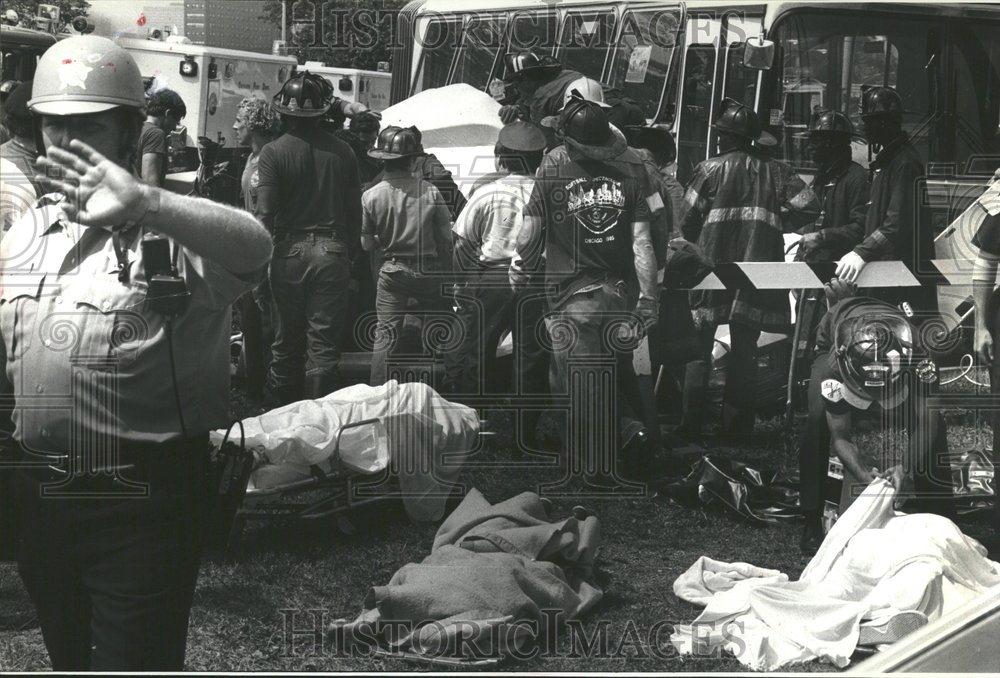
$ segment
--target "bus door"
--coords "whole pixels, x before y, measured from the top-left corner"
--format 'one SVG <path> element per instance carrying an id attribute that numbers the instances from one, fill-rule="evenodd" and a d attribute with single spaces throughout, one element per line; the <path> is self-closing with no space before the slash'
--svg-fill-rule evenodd
<path id="1" fill-rule="evenodd" d="M 677 165 L 677 179 L 685 185 L 691 177 L 695 166 L 708 157 L 711 132 L 710 123 L 715 114 L 717 72 L 722 28 L 721 18 L 716 15 L 697 12 L 689 8 L 686 20 L 684 57 L 678 120 L 676 134 L 678 154 Z"/>

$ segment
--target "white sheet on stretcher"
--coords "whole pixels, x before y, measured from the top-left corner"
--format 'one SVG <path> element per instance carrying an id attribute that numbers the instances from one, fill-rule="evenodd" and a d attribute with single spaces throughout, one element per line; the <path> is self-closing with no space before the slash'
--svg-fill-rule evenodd
<path id="1" fill-rule="evenodd" d="M 458 477 L 465 459 L 478 445 L 479 419 L 476 411 L 463 405 L 449 402 L 424 383 L 399 383 L 394 380 L 377 387 L 357 385 L 340 390 L 318 400 L 304 400 L 243 420 L 247 448 L 253 450 L 261 462 L 251 476 L 250 489 L 263 489 L 282 486 L 312 477 L 310 467 L 315 465 L 326 471 L 332 470 L 337 459 L 331 459 L 337 444 L 337 435 L 343 425 L 370 419 L 380 419 L 379 426 L 368 425 L 345 430 L 340 441 L 339 462 L 354 473 L 371 474 L 381 472 L 393 461 L 408 513 L 415 519 L 435 520 L 441 517 L 450 484 Z M 216 446 L 220 445 L 225 431 L 214 431 L 211 439 Z"/>
<path id="2" fill-rule="evenodd" d="M 931 622 L 1000 583 L 1000 565 L 985 558 L 986 548 L 964 535 L 951 520 L 931 514 L 896 515 L 893 509 L 894 490 L 884 479 L 873 482 L 834 526 L 798 581 L 790 582 L 785 574 L 740 563 L 724 563 L 703 556 L 673 583 L 675 595 L 706 608 L 691 625 L 677 625 L 670 641 L 683 654 L 700 654 L 725 649 L 752 670 L 772 671 L 787 665 L 819 658 L 841 667 L 846 666 L 857 645 L 861 621 L 885 619 L 896 612 L 916 610 L 927 615 Z"/>

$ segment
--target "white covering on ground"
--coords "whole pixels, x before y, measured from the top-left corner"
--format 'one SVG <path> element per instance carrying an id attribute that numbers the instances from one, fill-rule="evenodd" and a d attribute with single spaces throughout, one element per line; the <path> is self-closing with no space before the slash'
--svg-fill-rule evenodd
<path id="1" fill-rule="evenodd" d="M 429 152 L 435 154 L 444 166 L 452 172 L 455 182 L 466 195 L 477 178 L 495 171 L 493 150 L 503 124 L 499 117 L 499 104 L 489 95 L 465 83 L 425 90 L 382 111 L 382 125 L 416 126 L 423 134 L 423 146 Z"/>
<path id="2" fill-rule="evenodd" d="M 697 654 L 722 648 L 735 655 L 742 664 L 754 670 L 771 671 L 787 665 L 820 658 L 841 667 L 846 666 L 857 645 L 862 620 L 882 620 L 898 612 L 915 610 L 926 614 L 931 622 L 1000 583 L 1000 564 L 987 560 L 985 547 L 963 534 L 951 520 L 931 514 L 897 515 L 893 510 L 894 489 L 886 480 L 874 481 L 834 526 L 798 581 L 791 582 L 779 571 L 759 569 L 744 563 L 723 563 L 703 556 L 674 582 L 674 593 L 686 601 L 707 606 L 691 625 L 678 625 L 670 641 L 683 654 Z"/>
<path id="3" fill-rule="evenodd" d="M 438 519 L 443 510 L 449 484 L 458 477 L 466 456 L 475 450 L 478 443 L 479 419 L 476 411 L 463 405 L 449 402 L 424 383 L 399 383 L 393 380 L 380 386 L 354 385 L 316 400 L 304 400 L 243 420 L 247 447 L 254 451 L 260 463 L 251 476 L 250 490 L 274 488 L 312 477 L 310 466 L 317 465 L 325 471 L 335 470 L 337 461 L 352 474 L 380 473 L 393 461 L 408 512 L 415 519 Z M 337 457 L 338 432 L 346 425 L 376 418 L 379 423 L 346 429 L 341 438 Z M 225 431 L 214 431 L 211 442 L 219 446 Z"/>

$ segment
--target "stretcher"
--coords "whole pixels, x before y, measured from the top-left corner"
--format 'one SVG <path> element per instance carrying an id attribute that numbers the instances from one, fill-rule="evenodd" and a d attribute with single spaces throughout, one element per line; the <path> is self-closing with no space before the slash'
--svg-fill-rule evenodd
<path id="1" fill-rule="evenodd" d="M 425 384 L 398 384 L 394 381 L 377 388 L 356 385 L 315 401 L 304 401 L 235 423 L 229 430 L 212 434 L 220 504 L 215 540 L 230 555 L 236 551 L 246 524 L 252 520 L 334 520 L 340 532 L 353 534 L 352 514 L 359 508 L 383 502 L 402 500 L 412 520 L 436 520 L 442 516 L 447 502 L 459 487 L 456 482 L 467 456 L 475 452 L 487 436 L 475 410 L 444 400 Z"/>

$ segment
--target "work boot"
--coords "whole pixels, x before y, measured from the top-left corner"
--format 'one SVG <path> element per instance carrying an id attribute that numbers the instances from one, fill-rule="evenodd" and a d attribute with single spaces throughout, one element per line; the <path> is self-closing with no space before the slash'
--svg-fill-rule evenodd
<path id="1" fill-rule="evenodd" d="M 815 555 L 825 538 L 821 516 L 817 514 L 807 514 L 805 518 L 805 523 L 800 538 L 799 547 L 802 554 L 810 557 Z"/>

